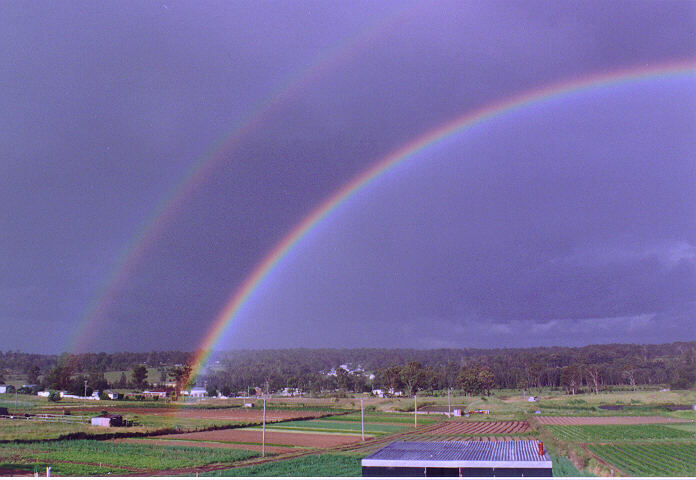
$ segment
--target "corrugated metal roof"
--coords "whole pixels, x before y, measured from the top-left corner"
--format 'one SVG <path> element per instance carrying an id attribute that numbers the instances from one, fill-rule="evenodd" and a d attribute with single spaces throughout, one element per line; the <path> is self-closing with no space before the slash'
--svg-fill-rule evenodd
<path id="1" fill-rule="evenodd" d="M 499 462 L 538 462 L 551 460 L 546 452 L 542 457 L 538 453 L 538 441 L 497 441 L 493 442 L 471 441 L 444 441 L 442 442 L 394 442 L 366 457 L 364 459 L 385 460 L 434 461 L 476 461 Z"/>

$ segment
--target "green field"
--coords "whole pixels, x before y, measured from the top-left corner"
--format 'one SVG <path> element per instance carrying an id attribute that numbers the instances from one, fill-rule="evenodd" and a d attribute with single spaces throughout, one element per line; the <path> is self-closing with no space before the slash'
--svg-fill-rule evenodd
<path id="1" fill-rule="evenodd" d="M 283 422 L 267 425 L 267 428 L 272 429 L 325 432 L 346 433 L 346 432 L 361 433 L 361 426 L 359 422 L 341 422 L 326 420 L 299 420 L 295 421 Z M 388 424 L 375 424 L 365 422 L 365 433 L 376 434 L 391 433 L 395 433 L 406 430 L 411 427 L 410 425 Z"/>
<path id="2" fill-rule="evenodd" d="M 62 469 L 69 468 L 65 465 L 85 463 L 93 465 L 101 464 L 110 467 L 121 467 L 129 469 L 161 470 L 206 465 L 216 463 L 229 463 L 257 456 L 258 452 L 225 448 L 217 449 L 190 447 L 181 447 L 118 443 L 89 440 L 73 440 L 71 441 L 45 442 L 19 445 L 13 444 L 0 445 L 0 458 L 7 459 L 9 463 L 34 465 L 37 460 L 51 465 L 60 464 Z M 0 463 L 0 468 L 4 468 L 4 463 Z"/>
<path id="3" fill-rule="evenodd" d="M 659 425 L 578 425 L 566 426 L 554 425 L 549 427 L 556 437 L 566 441 L 595 443 L 596 442 L 629 441 L 660 440 L 681 440 L 696 439 L 695 433 L 689 431 L 678 429 L 673 426 Z"/>
<path id="4" fill-rule="evenodd" d="M 363 416 L 366 423 L 370 422 L 375 423 L 389 423 L 414 425 L 414 419 L 413 414 L 389 414 L 383 413 L 377 414 L 367 413 Z M 444 420 L 447 418 L 442 415 L 430 415 L 418 414 L 418 423 L 423 425 L 436 423 Z M 333 421 L 350 422 L 361 422 L 361 417 L 359 413 L 356 414 L 339 415 L 329 418 Z"/>
<path id="5" fill-rule="evenodd" d="M 271 477 L 275 476 L 320 477 L 360 477 L 362 472 L 361 467 L 361 456 L 334 454 L 323 454 L 319 455 L 308 455 L 303 457 L 251 466 L 217 471 L 201 474 L 205 476 L 226 476 L 233 477 L 242 476 L 247 477 L 256 476 Z"/>
<path id="6" fill-rule="evenodd" d="M 592 445 L 587 448 L 596 455 L 630 475 L 641 476 L 696 476 L 696 444 L 653 443 L 653 444 Z"/>

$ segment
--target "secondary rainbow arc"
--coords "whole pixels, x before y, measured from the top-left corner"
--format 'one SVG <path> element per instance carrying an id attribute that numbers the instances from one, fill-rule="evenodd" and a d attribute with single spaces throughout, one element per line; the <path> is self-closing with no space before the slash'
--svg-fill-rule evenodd
<path id="1" fill-rule="evenodd" d="M 225 154 L 233 147 L 262 126 L 267 119 L 286 101 L 304 89 L 323 74 L 330 71 L 332 67 L 343 64 L 378 37 L 390 31 L 419 10 L 419 3 L 398 9 L 387 17 L 367 26 L 355 35 L 343 40 L 305 68 L 293 73 L 287 81 L 249 113 L 236 129 L 229 132 L 191 166 L 182 179 L 166 196 L 162 197 L 150 216 L 132 239 L 121 251 L 117 258 L 116 265 L 100 288 L 99 292 L 86 308 L 71 337 L 71 342 L 66 349 L 70 352 L 80 350 L 97 328 L 104 313 L 115 300 L 138 265 L 139 261 L 176 216 L 179 210 L 193 194 L 210 176 L 225 159 Z"/>
<path id="2" fill-rule="evenodd" d="M 481 123 L 525 107 L 582 91 L 647 79 L 678 75 L 688 75 L 696 73 L 696 61 L 682 61 L 650 67 L 644 67 L 597 74 L 554 84 L 522 93 L 460 116 L 420 136 L 394 151 L 348 182 L 313 210 L 300 222 L 270 251 L 236 290 L 224 306 L 201 343 L 193 360 L 192 378 L 199 373 L 229 324 L 235 319 L 240 310 L 259 286 L 273 271 L 278 264 L 308 233 L 340 205 L 396 166 L 423 150 L 450 136 Z"/>

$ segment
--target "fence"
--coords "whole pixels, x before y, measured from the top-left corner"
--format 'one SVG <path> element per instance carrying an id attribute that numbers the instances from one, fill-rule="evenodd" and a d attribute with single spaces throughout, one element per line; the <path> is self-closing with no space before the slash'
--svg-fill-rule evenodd
<path id="1" fill-rule="evenodd" d="M 47 422 L 68 423 L 90 423 L 92 416 L 70 415 L 44 414 L 34 414 L 29 416 L 21 415 L 0 415 L 0 418 L 16 420 L 35 421 Z"/>

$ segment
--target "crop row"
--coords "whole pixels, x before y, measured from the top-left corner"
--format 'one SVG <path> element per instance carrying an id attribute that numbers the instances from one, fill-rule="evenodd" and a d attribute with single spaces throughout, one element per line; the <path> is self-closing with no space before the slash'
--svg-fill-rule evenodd
<path id="1" fill-rule="evenodd" d="M 257 452 L 232 449 L 215 449 L 192 447 L 178 447 L 102 442 L 90 440 L 76 440 L 72 441 L 46 442 L 24 445 L 4 446 L 0 447 L 0 457 L 5 458 L 10 456 L 14 458 L 37 459 L 44 461 L 71 462 L 95 464 L 102 464 L 140 469 L 166 469 L 225 462 L 228 463 L 257 456 Z"/>
<path id="2" fill-rule="evenodd" d="M 330 477 L 340 476 L 345 477 L 359 477 L 361 473 L 361 456 L 333 454 L 322 454 L 320 455 L 309 455 L 281 461 L 277 461 L 251 466 L 218 471 L 201 474 L 205 476 L 219 476 L 230 477 L 237 476 L 250 477 L 254 476 L 271 477 L 311 477 L 319 476 Z"/>
<path id="3" fill-rule="evenodd" d="M 592 445 L 588 447 L 591 452 L 630 475 L 653 476 L 696 476 L 696 444 L 678 444 L 654 443 L 652 444 Z"/>
<path id="4" fill-rule="evenodd" d="M 572 425 L 568 426 L 554 425 L 549 427 L 555 436 L 564 440 L 582 442 L 622 441 L 641 440 L 669 440 L 694 439 L 694 434 L 690 432 L 662 425 Z"/>
<path id="5" fill-rule="evenodd" d="M 449 422 L 433 431 L 433 433 L 443 434 L 464 435 L 478 435 L 501 434 L 507 434 L 524 433 L 530 429 L 529 423 L 522 421 L 502 421 L 500 422 Z"/>

